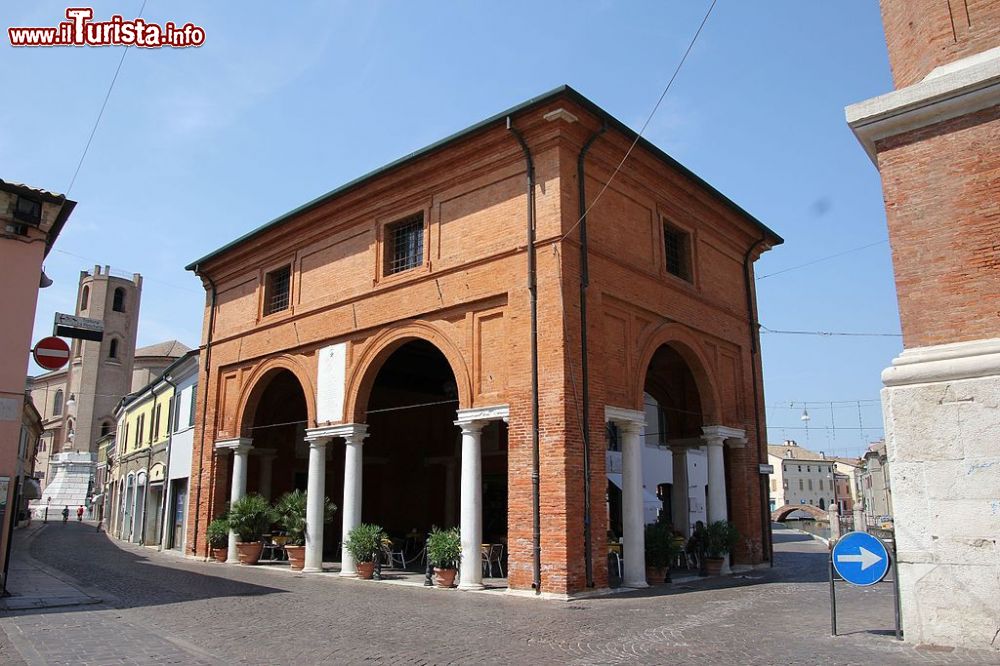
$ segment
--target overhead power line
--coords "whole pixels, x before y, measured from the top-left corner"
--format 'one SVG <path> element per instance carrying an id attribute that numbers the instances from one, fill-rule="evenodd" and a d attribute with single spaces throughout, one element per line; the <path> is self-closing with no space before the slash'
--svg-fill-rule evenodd
<path id="1" fill-rule="evenodd" d="M 883 240 L 856 247 L 850 249 L 793 266 L 757 277 L 756 279 L 760 280 L 796 270 L 862 250 L 887 243 L 888 239 Z"/>
<path id="2" fill-rule="evenodd" d="M 881 333 L 859 332 L 821 331 L 781 330 L 771 329 L 761 324 L 761 332 L 769 334 L 795 335 L 818 336 L 828 337 L 837 336 L 862 337 L 891 337 L 898 338 L 903 336 L 897 333 Z"/>
<path id="3" fill-rule="evenodd" d="M 84 162 L 108 103 L 111 94 L 123 65 L 124 60 L 131 46 L 127 45 L 123 49 L 122 54 L 99 111 L 71 180 L 64 195 L 68 196 L 73 187 Z M 147 0 L 143 0 L 141 7 L 138 13 L 137 18 L 142 16 L 146 5 Z"/>
<path id="4" fill-rule="evenodd" d="M 562 236 L 560 240 L 564 239 L 580 225 L 608 188 L 627 160 L 644 133 L 679 73 L 709 18 L 718 0 L 713 0 L 683 55 L 653 108 L 647 117 L 629 148 L 610 176 L 596 196 L 573 226 Z"/>

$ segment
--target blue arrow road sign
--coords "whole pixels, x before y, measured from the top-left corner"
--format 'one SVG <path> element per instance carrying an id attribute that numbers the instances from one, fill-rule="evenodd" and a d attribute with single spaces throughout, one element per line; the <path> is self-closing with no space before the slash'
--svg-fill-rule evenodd
<path id="1" fill-rule="evenodd" d="M 854 531 L 845 535 L 837 541 L 831 553 L 834 568 L 845 581 L 858 586 L 870 586 L 882 580 L 888 572 L 890 564 L 889 555 L 883 543 L 878 539 L 866 533 Z"/>

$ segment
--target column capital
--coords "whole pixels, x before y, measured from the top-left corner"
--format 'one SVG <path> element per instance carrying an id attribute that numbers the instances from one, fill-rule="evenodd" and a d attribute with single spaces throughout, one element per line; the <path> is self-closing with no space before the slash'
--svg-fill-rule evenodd
<path id="1" fill-rule="evenodd" d="M 605 422 L 613 422 L 620 428 L 627 430 L 632 427 L 639 428 L 646 426 L 645 413 L 641 411 L 607 405 L 605 407 Z"/>
<path id="2" fill-rule="evenodd" d="M 333 425 L 307 429 L 305 439 L 312 445 L 322 446 L 334 438 L 344 438 L 348 444 L 362 444 L 367 435 L 367 424 L 359 423 L 349 423 L 347 424 Z"/>
<path id="3" fill-rule="evenodd" d="M 746 430 L 719 425 L 702 426 L 703 435 L 702 439 L 707 446 L 717 446 L 728 445 L 732 448 L 743 448 L 746 444 Z"/>
<path id="4" fill-rule="evenodd" d="M 463 409 L 456 410 L 456 419 L 455 424 L 463 428 L 466 423 L 481 422 L 480 428 L 487 422 L 493 420 L 503 420 L 506 422 L 509 417 L 509 404 Z"/>
<path id="5" fill-rule="evenodd" d="M 252 449 L 252 438 L 239 437 L 241 438 L 235 438 L 223 440 L 216 440 L 214 444 L 216 451 L 232 450 L 234 454 L 245 454 Z"/>

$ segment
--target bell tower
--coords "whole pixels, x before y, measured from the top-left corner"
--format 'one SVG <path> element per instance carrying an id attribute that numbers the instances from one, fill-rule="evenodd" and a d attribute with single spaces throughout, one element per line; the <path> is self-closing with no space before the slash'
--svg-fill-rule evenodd
<path id="1" fill-rule="evenodd" d="M 64 432 L 69 433 L 69 424 L 74 430 L 70 448 L 82 452 L 96 453 L 96 440 L 114 429 L 114 409 L 123 396 L 130 391 L 140 305 L 142 278 L 138 273 L 128 277 L 113 275 L 109 266 L 95 266 L 93 272 L 81 271 L 75 312 L 77 316 L 101 320 L 104 324 L 104 338 L 101 342 L 77 340 L 73 342 L 68 376 L 69 394 L 73 404 L 67 403 L 66 411 L 67 427 Z"/>

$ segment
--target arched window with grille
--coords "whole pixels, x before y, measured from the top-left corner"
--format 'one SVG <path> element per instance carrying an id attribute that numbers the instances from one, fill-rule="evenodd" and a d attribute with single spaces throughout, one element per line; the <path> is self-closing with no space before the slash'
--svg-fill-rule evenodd
<path id="1" fill-rule="evenodd" d="M 59 416 L 63 413 L 64 395 L 63 391 L 60 389 L 58 389 L 55 394 L 53 404 L 53 416 Z"/>
<path id="2" fill-rule="evenodd" d="M 118 340 L 115 338 L 111 338 L 109 345 L 108 358 L 113 359 L 118 359 Z"/>
<path id="3" fill-rule="evenodd" d="M 89 286 L 84 286 L 82 292 L 81 297 L 80 312 L 87 310 L 89 306 L 89 297 L 90 291 Z"/>
<path id="4" fill-rule="evenodd" d="M 125 312 L 125 300 L 126 296 L 124 288 L 119 287 L 115 289 L 113 297 L 113 310 L 117 312 Z"/>

